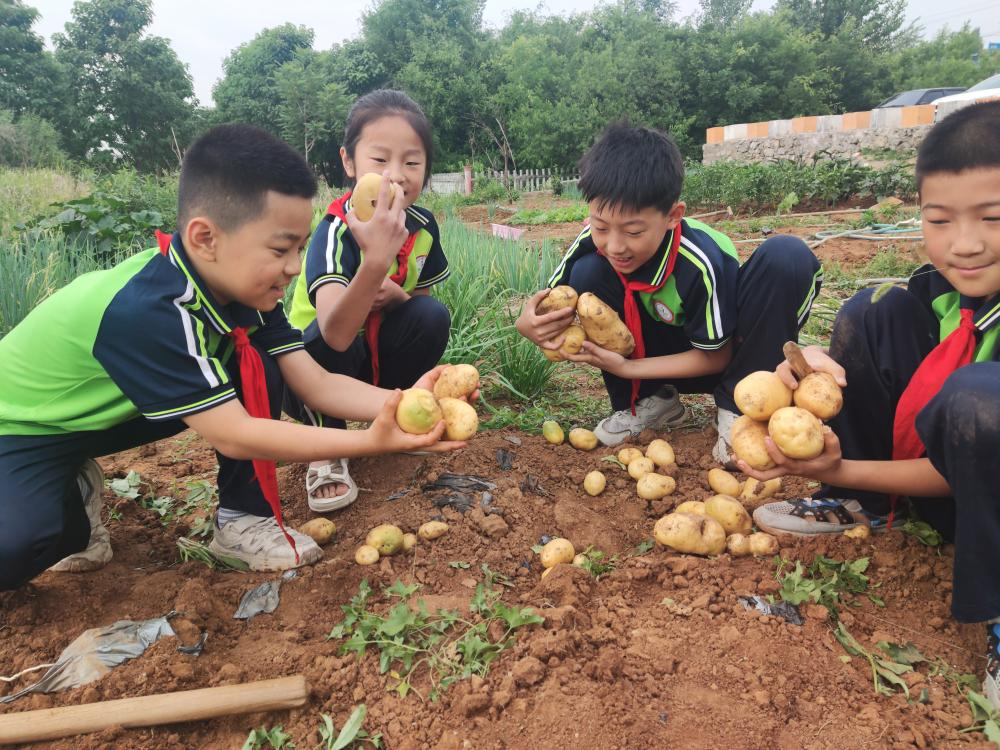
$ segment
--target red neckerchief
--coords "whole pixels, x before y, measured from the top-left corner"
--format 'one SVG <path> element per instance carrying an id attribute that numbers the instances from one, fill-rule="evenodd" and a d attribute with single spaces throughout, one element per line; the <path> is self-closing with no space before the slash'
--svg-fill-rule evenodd
<path id="1" fill-rule="evenodd" d="M 379 385 L 379 359 L 378 340 L 380 328 L 383 317 L 382 312 L 372 310 L 365 321 L 365 338 L 371 353 L 372 385 Z M 418 231 L 408 236 L 397 254 L 397 272 L 389 276 L 389 280 L 400 286 L 404 284 L 407 274 L 409 257 L 413 250 Z M 351 196 L 351 191 L 340 198 L 332 202 L 327 209 L 327 213 L 338 217 L 346 223 L 346 213 L 343 208 Z"/>
<path id="2" fill-rule="evenodd" d="M 248 413 L 255 418 L 271 419 L 266 380 L 262 359 L 256 348 L 251 345 L 245 328 L 235 326 L 228 335 L 233 339 L 241 376 L 243 403 Z M 255 459 L 252 462 L 258 483 L 279 527 L 295 553 L 296 563 L 300 561 L 294 540 L 285 528 L 282 516 L 276 473 L 276 465 L 274 461 Z M 161 254 L 167 257 L 171 244 L 171 236 L 156 230 L 156 236 Z"/>
<path id="3" fill-rule="evenodd" d="M 645 349 L 639 307 L 634 293 L 653 293 L 659 290 L 671 276 L 677 259 L 681 236 L 682 227 L 680 221 L 672 230 L 671 242 L 666 263 L 666 270 L 660 282 L 655 285 L 628 279 L 609 263 L 623 285 L 624 289 L 624 302 L 625 324 L 635 340 L 635 347 L 629 358 L 636 359 L 645 358 Z M 631 380 L 631 398 L 630 402 L 632 416 L 636 414 L 635 407 L 638 397 L 640 380 Z M 597 248 L 598 254 L 604 256 L 603 250 Z"/>
<path id="4" fill-rule="evenodd" d="M 961 308 L 959 326 L 931 351 L 920 364 L 897 403 L 893 428 L 893 460 L 903 460 L 921 457 L 925 452 L 925 447 L 915 429 L 915 420 L 918 414 L 939 391 L 946 379 L 956 370 L 972 361 L 976 345 L 976 327 L 973 321 L 974 310 Z M 891 507 L 888 524 L 890 528 L 894 517 L 897 495 L 890 496 Z"/>

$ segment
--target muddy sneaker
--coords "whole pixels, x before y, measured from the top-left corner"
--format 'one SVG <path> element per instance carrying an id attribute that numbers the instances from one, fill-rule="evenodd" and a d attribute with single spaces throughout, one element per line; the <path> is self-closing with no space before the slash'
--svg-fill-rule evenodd
<path id="1" fill-rule="evenodd" d="M 286 527 L 287 531 L 294 540 L 300 561 L 295 562 L 295 553 L 273 517 L 263 517 L 245 514 L 220 526 L 217 521 L 209 547 L 213 552 L 242 560 L 254 571 L 270 571 L 285 570 L 317 562 L 322 556 L 322 550 L 313 539 L 297 531 Z"/>
<path id="2" fill-rule="evenodd" d="M 986 675 L 983 686 L 984 694 L 991 702 L 995 710 L 1000 711 L 1000 623 L 993 621 L 987 624 L 988 644 Z"/>
<path id="3" fill-rule="evenodd" d="M 731 435 L 733 423 L 740 415 L 726 409 L 718 408 L 717 413 L 716 426 L 718 437 L 713 450 L 713 458 L 729 470 L 736 470 L 737 466 L 732 459 Z"/>
<path id="4" fill-rule="evenodd" d="M 753 513 L 753 521 L 761 530 L 774 534 L 787 534 L 797 536 L 806 536 L 841 533 L 861 525 L 869 525 L 873 532 L 885 530 L 887 518 L 867 513 L 856 499 L 844 500 L 821 498 L 801 498 L 793 500 L 769 503 L 758 507 Z"/>
<path id="5" fill-rule="evenodd" d="M 70 555 L 49 568 L 51 571 L 76 573 L 93 571 L 102 568 L 111 560 L 113 555 L 109 533 L 101 520 L 103 505 L 102 493 L 104 486 L 104 475 L 99 465 L 92 459 L 88 459 L 81 468 L 78 478 L 90 527 L 90 535 L 88 545 L 83 551 Z"/>
<path id="6" fill-rule="evenodd" d="M 594 432 L 601 443 L 606 446 L 616 446 L 628 438 L 637 436 L 645 429 L 659 430 L 680 427 L 689 419 L 689 411 L 680 402 L 678 393 L 673 386 L 664 386 L 655 394 L 636 402 L 636 413 L 633 417 L 630 409 L 619 411 L 604 419 L 595 427 Z"/>

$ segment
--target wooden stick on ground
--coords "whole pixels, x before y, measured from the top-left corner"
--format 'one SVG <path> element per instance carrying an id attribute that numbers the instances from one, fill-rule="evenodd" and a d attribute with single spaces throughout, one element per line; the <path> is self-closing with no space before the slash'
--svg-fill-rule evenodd
<path id="1" fill-rule="evenodd" d="M 0 715 L 0 745 L 40 741 L 94 732 L 116 726 L 132 728 L 201 720 L 238 714 L 285 709 L 303 705 L 308 697 L 308 689 L 304 675 L 288 677 L 237 685 L 208 688 Z"/>

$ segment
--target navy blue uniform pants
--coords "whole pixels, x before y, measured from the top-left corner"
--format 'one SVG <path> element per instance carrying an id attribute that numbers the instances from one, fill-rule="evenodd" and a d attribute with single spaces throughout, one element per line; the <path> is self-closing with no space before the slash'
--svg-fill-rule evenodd
<path id="1" fill-rule="evenodd" d="M 85 460 L 115 453 L 176 435 L 187 427 L 179 420 L 156 422 L 137 418 L 105 430 L 46 436 L 0 436 L 0 591 L 19 587 L 61 559 L 86 548 L 91 533 L 77 479 L 78 473 Z M 218 454 L 219 506 L 261 516 L 273 515 L 257 483 L 251 461 L 239 461 Z M 261 352 L 267 379 L 272 418 L 280 417 L 283 383 L 275 360 L 265 352 Z M 233 356 L 227 367 L 238 393 L 242 393 L 238 366 Z"/>
<path id="2" fill-rule="evenodd" d="M 390 389 L 411 387 L 422 375 L 438 364 L 447 345 L 450 329 L 450 313 L 443 303 L 429 295 L 415 295 L 384 315 L 379 332 L 379 386 Z M 314 336 L 306 345 L 306 349 L 317 362 L 329 372 L 341 374 L 372 383 L 371 353 L 364 336 L 360 334 L 345 351 L 339 352 L 330 347 L 321 336 Z M 291 391 L 286 391 L 285 412 L 304 423 L 328 427 L 345 428 L 345 420 L 312 412 Z"/>
<path id="3" fill-rule="evenodd" d="M 917 514 L 955 544 L 954 582 L 951 611 L 959 621 L 974 622 L 1000 617 L 1000 582 L 995 575 L 1000 566 L 1000 504 L 991 471 L 1000 447 L 1000 362 L 983 362 L 962 367 L 948 378 L 940 391 L 919 414 L 915 425 L 934 467 L 946 478 L 952 490 L 952 498 L 910 498 Z M 842 307 L 832 335 L 830 353 L 846 370 L 847 383 L 843 410 L 830 424 L 840 440 L 843 457 L 855 460 L 891 460 L 892 432 L 896 404 L 917 367 L 938 342 L 939 323 L 917 299 L 905 289 L 894 288 L 876 298 L 872 289 L 861 291 Z M 882 494 L 824 486 L 817 496 L 858 499 L 866 510 L 883 516 L 889 510 L 889 498 Z"/>
<path id="4" fill-rule="evenodd" d="M 782 347 L 786 341 L 797 340 L 798 332 L 807 320 L 812 301 L 819 292 L 819 261 L 803 241 L 794 236 L 778 235 L 763 242 L 739 270 L 737 296 L 737 322 L 733 342 L 733 358 L 723 373 L 687 379 L 651 379 L 640 381 L 639 399 L 655 394 L 664 384 L 672 384 L 681 393 L 712 393 L 719 407 L 738 413 L 733 397 L 734 386 L 746 375 L 756 370 L 773 370 L 783 358 Z M 580 293 L 592 292 L 610 306 L 624 319 L 624 296 L 621 281 L 605 259 L 593 254 L 579 259 L 572 268 L 569 284 Z M 655 321 L 640 304 L 640 314 L 647 357 L 677 354 L 693 348 L 683 328 Z M 605 372 L 603 377 L 614 411 L 630 408 L 631 381 Z"/>

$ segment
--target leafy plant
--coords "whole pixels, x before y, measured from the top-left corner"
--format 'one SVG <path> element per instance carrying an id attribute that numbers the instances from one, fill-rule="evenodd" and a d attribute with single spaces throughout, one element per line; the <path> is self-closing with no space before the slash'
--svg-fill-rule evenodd
<path id="1" fill-rule="evenodd" d="M 867 650 L 850 634 L 841 621 L 833 631 L 835 636 L 849 654 L 866 659 L 871 667 L 874 688 L 876 693 L 882 695 L 891 695 L 898 691 L 909 697 L 909 688 L 902 675 L 913 671 L 913 664 L 927 661 L 912 643 L 901 646 L 880 641 L 877 645 L 887 654 L 882 656 Z"/>
<path id="2" fill-rule="evenodd" d="M 797 605 L 809 600 L 825 606 L 834 620 L 838 619 L 838 608 L 842 594 L 864 594 L 877 606 L 885 606 L 880 598 L 869 592 L 869 578 L 864 573 L 869 565 L 869 557 L 862 558 L 852 561 L 838 561 L 817 554 L 809 567 L 805 568 L 800 561 L 796 561 L 794 569 L 784 572 L 791 562 L 780 557 L 775 576 L 781 584 L 779 595 L 783 601 Z"/>
<path id="3" fill-rule="evenodd" d="M 943 540 L 941 534 L 928 523 L 910 518 L 902 526 L 903 533 L 910 535 L 917 539 L 921 544 L 931 547 L 937 547 L 941 545 Z"/>
<path id="4" fill-rule="evenodd" d="M 227 570 L 246 571 L 250 569 L 247 563 L 239 559 L 214 552 L 205 544 L 186 537 L 178 537 L 177 545 L 182 563 L 192 560 L 200 562 L 215 570 Z"/>
<path id="5" fill-rule="evenodd" d="M 586 548 L 582 554 L 584 559 L 579 566 L 588 572 L 597 580 L 613 571 L 617 567 L 619 560 L 617 554 L 608 558 L 603 551 L 596 549 L 591 545 Z"/>
<path id="6" fill-rule="evenodd" d="M 366 706 L 362 704 L 354 709 L 342 728 L 338 733 L 331 717 L 326 714 L 321 714 L 321 723 L 317 731 L 320 738 L 320 744 L 317 750 L 342 750 L 359 747 L 368 744 L 375 748 L 382 748 L 381 734 L 370 735 L 362 726 L 366 715 Z"/>
<path id="7" fill-rule="evenodd" d="M 286 748 L 296 748 L 295 743 L 291 741 L 291 735 L 283 731 L 283 727 L 279 725 L 271 729 L 262 726 L 256 729 L 251 730 L 243 745 L 241 750 L 261 750 L 267 746 L 275 750 L 282 750 Z"/>
<path id="8" fill-rule="evenodd" d="M 1000 745 L 1000 712 L 995 709 L 990 701 L 983 695 L 972 690 L 967 690 L 966 696 L 973 714 L 973 725 L 960 731 L 964 733 L 981 730 L 987 739 L 996 744 Z"/>

